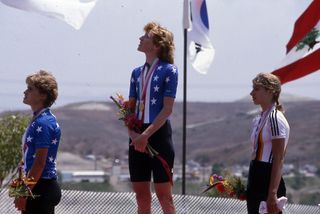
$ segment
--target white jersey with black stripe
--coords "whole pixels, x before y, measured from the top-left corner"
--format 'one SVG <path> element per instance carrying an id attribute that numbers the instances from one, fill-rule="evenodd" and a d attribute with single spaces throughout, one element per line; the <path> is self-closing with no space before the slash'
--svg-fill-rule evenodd
<path id="1" fill-rule="evenodd" d="M 269 113 L 269 115 L 260 115 L 254 119 L 253 124 L 253 130 L 251 136 L 251 140 L 255 148 L 256 158 L 255 159 L 259 161 L 272 163 L 272 139 L 285 139 L 285 149 L 287 145 L 289 138 L 290 128 L 288 123 L 285 117 L 281 111 L 277 110 L 274 106 Z M 261 132 L 257 135 L 256 131 L 259 125 L 263 125 Z M 259 121 L 261 121 L 261 117 L 265 117 L 263 116 L 267 117 L 264 124 L 259 124 Z"/>

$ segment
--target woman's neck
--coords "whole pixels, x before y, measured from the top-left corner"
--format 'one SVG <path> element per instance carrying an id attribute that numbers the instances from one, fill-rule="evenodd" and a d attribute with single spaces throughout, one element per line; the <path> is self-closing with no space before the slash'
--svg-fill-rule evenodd
<path id="1" fill-rule="evenodd" d="M 264 112 L 271 108 L 274 104 L 275 103 L 267 103 L 263 105 L 261 105 L 261 107 L 263 112 Z"/>
<path id="2" fill-rule="evenodd" d="M 33 112 L 33 113 L 37 113 L 41 111 L 41 110 L 45 108 L 43 105 L 38 105 L 40 106 L 31 106 L 31 108 Z"/>
<path id="3" fill-rule="evenodd" d="M 158 56 L 156 55 L 146 55 L 146 61 L 149 65 L 153 65 L 152 64 L 157 57 L 158 59 Z"/>

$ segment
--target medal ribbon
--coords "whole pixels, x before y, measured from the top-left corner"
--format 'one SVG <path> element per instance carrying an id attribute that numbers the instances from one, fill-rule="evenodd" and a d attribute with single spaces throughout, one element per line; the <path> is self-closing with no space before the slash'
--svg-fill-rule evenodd
<path id="1" fill-rule="evenodd" d="M 255 159 L 257 150 L 258 148 L 258 143 L 260 132 L 262 131 L 262 127 L 263 128 L 270 113 L 274 108 L 276 106 L 272 106 L 265 114 L 262 112 L 260 119 L 256 128 L 254 140 L 254 146 L 253 144 L 254 149 L 252 155 L 252 159 Z"/>
<path id="2" fill-rule="evenodd" d="M 151 65 L 149 71 L 146 65 L 145 67 L 144 65 L 143 70 L 140 75 L 140 80 L 141 78 L 140 85 L 140 98 L 138 108 L 138 113 L 139 117 L 138 118 L 142 120 L 144 119 L 144 112 L 145 100 L 147 88 L 149 84 L 151 77 L 155 70 L 158 64 L 159 59 L 157 58 L 156 58 Z M 143 106 L 143 109 L 141 109 L 141 106 Z M 141 111 L 141 115 L 140 113 Z"/>

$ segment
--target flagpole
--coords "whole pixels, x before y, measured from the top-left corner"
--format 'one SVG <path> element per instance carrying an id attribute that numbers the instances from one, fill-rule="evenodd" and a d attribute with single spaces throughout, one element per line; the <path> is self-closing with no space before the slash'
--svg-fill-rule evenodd
<path id="1" fill-rule="evenodd" d="M 184 73 L 183 84 L 183 123 L 182 142 L 182 195 L 185 195 L 186 191 L 186 121 L 187 113 L 186 115 L 187 109 L 187 31 L 188 31 L 185 27 L 184 32 L 184 56 L 183 69 Z"/>

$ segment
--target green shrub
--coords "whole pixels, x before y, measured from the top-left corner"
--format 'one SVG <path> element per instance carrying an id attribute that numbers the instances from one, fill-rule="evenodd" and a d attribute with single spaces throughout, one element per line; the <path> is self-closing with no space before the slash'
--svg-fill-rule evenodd
<path id="1" fill-rule="evenodd" d="M 20 115 L 7 115 L 0 118 L 0 187 L 2 187 L 2 183 L 5 178 L 11 173 L 13 173 L 21 159 L 22 155 L 21 149 L 22 139 L 23 134 L 27 126 L 29 119 L 28 117 Z"/>

